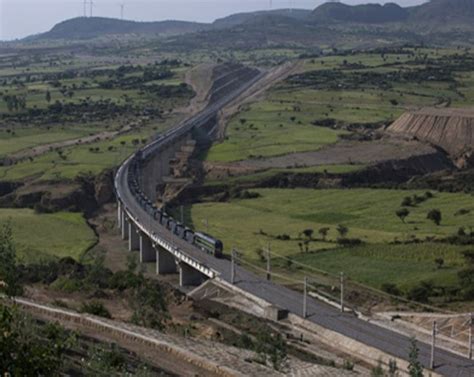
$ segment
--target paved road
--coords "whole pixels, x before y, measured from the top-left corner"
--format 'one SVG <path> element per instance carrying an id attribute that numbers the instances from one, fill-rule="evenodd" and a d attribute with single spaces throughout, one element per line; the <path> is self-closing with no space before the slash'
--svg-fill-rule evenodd
<path id="1" fill-rule="evenodd" d="M 407 359 L 408 351 L 410 347 L 410 338 L 357 318 L 351 314 L 343 314 L 335 308 L 308 297 L 308 320 L 323 327 L 349 337 L 369 346 L 374 347 L 398 358 Z M 229 260 L 215 258 L 201 251 L 173 234 L 151 218 L 149 214 L 141 208 L 131 193 L 127 184 L 128 160 L 119 171 L 116 178 L 116 187 L 122 203 L 133 216 L 151 234 L 155 234 L 177 247 L 188 256 L 217 271 L 222 279 L 230 282 L 231 264 Z M 296 314 L 302 315 L 303 294 L 265 280 L 237 265 L 236 270 L 236 286 L 276 306 Z M 474 361 L 443 350 L 436 350 L 436 372 L 451 377 L 461 377 L 474 376 Z M 211 112 L 216 112 L 216 104 L 212 109 L 208 109 L 178 127 L 199 126 L 199 122 L 208 118 Z M 427 368 L 429 364 L 431 348 L 427 344 L 419 343 L 420 353 L 420 360 Z M 155 153 L 159 148 L 162 141 L 157 141 L 148 149 L 148 153 Z M 165 137 L 172 137 L 174 130 Z M 217 106 L 222 106 L 225 100 Z"/>

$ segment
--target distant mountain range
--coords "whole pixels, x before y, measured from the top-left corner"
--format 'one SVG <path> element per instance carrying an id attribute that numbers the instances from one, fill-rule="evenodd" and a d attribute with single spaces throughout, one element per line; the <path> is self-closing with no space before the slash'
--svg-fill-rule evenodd
<path id="1" fill-rule="evenodd" d="M 40 39 L 65 39 L 69 40 L 80 39 L 91 39 L 103 36 L 112 35 L 135 34 L 147 34 L 154 35 L 158 34 L 167 35 L 174 35 L 194 32 L 209 27 L 205 24 L 181 21 L 140 22 L 97 17 L 80 17 L 64 21 L 56 25 L 48 32 L 27 38 Z"/>
<path id="2" fill-rule="evenodd" d="M 400 39 L 419 39 L 427 35 L 443 35 L 447 38 L 446 33 L 465 31 L 474 33 L 474 0 L 433 0 L 418 6 L 402 7 L 394 3 L 381 4 L 368 4 L 352 6 L 337 2 L 329 2 L 317 7 L 314 11 L 306 10 L 291 10 L 287 9 L 236 14 L 217 20 L 211 24 L 178 21 L 140 22 L 103 18 L 76 18 L 59 23 L 48 32 L 28 38 L 33 40 L 56 39 L 77 40 L 124 34 L 173 36 L 194 33 L 189 39 L 197 43 L 235 43 L 242 44 L 263 43 L 282 44 L 289 43 L 303 45 L 320 43 L 323 35 L 325 42 L 341 39 L 342 35 L 335 35 L 335 32 L 347 35 L 356 33 L 361 41 L 370 40 L 376 35 L 383 35 L 387 40 Z M 252 38 L 243 37 L 247 31 Z M 454 38 L 462 39 L 462 35 L 458 35 Z"/>

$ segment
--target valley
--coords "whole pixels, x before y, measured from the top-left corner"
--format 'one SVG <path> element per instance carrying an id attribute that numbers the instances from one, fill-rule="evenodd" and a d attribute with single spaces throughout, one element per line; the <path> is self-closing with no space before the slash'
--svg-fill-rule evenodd
<path id="1" fill-rule="evenodd" d="M 0 326 L 26 327 L 46 350 L 49 341 L 58 341 L 67 356 L 57 355 L 57 370 L 72 376 L 82 368 L 110 375 L 263 375 L 391 376 L 407 374 L 411 337 L 419 339 L 421 369 L 442 375 L 473 366 L 466 354 L 474 292 L 474 154 L 474 60 L 471 0 L 437 0 L 405 9 L 395 4 L 350 6 L 332 1 L 312 10 L 278 10 L 238 14 L 207 23 L 170 21 L 146 23 L 94 17 L 80 17 L 57 24 L 51 31 L 21 40 L 0 43 L 0 290 L 8 296 L 17 296 L 19 305 L 2 296 L 0 310 L 17 314 Z M 442 321 L 439 366 L 429 364 L 430 322 Z M 393 334 L 392 343 L 380 334 Z M 49 333 L 51 322 L 61 324 Z"/>

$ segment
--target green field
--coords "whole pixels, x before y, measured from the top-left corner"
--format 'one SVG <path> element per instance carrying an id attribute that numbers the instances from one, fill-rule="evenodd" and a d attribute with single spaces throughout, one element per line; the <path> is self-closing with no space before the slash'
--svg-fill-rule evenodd
<path id="1" fill-rule="evenodd" d="M 98 130 L 88 127 L 76 127 L 72 126 L 57 130 L 52 129 L 48 130 L 45 128 L 21 128 L 15 127 L 14 134 L 0 128 L 0 158 L 12 153 L 42 145 L 85 137 Z"/>
<path id="2" fill-rule="evenodd" d="M 204 157 L 207 161 L 228 162 L 315 150 L 327 145 L 336 142 L 343 131 L 328 128 L 318 127 L 324 120 L 331 119 L 344 124 L 390 123 L 408 109 L 431 106 L 442 103 L 449 103 L 455 106 L 468 106 L 474 104 L 474 93 L 470 84 L 474 83 L 474 72 L 453 68 L 452 81 L 441 77 L 429 76 L 423 71 L 426 67 L 425 59 L 430 59 L 437 64 L 442 66 L 445 59 L 456 52 L 448 50 L 421 49 L 417 51 L 405 50 L 414 54 L 373 54 L 364 53 L 347 56 L 330 56 L 303 60 L 302 72 L 285 80 L 266 93 L 266 98 L 258 101 L 244 108 L 229 123 L 224 141 L 215 144 Z"/>
<path id="3" fill-rule="evenodd" d="M 48 152 L 31 160 L 21 161 L 14 165 L 0 167 L 0 180 L 12 181 L 30 178 L 46 181 L 52 180 L 73 179 L 81 173 L 86 173 L 99 174 L 105 169 L 117 166 L 126 158 L 130 155 L 142 144 L 143 140 L 148 140 L 149 137 L 170 127 L 176 120 L 175 116 L 168 119 L 148 125 L 148 126 L 125 135 L 119 136 L 112 140 L 98 142 L 65 148 L 62 149 L 62 155 L 59 155 L 57 151 Z M 134 145 L 133 142 L 139 140 L 140 144 Z"/>
<path id="4" fill-rule="evenodd" d="M 402 290 L 407 290 L 421 281 L 431 281 L 437 284 L 454 286 L 457 281 L 457 273 L 462 267 L 464 262 L 461 253 L 467 248 L 460 246 L 448 246 L 436 243 L 427 243 L 425 244 L 403 245 L 371 244 L 348 249 L 340 248 L 332 250 L 308 254 L 300 254 L 294 257 L 294 261 L 314 268 L 336 274 L 343 272 L 350 278 L 361 283 L 370 285 L 376 288 L 380 289 L 384 283 L 393 283 Z M 438 269 L 434 261 L 438 258 L 444 259 L 445 265 L 442 269 Z M 312 269 L 307 269 L 310 274 Z"/>
<path id="5" fill-rule="evenodd" d="M 262 195 L 257 199 L 235 200 L 228 203 L 202 203 L 193 205 L 189 211 L 194 228 L 205 229 L 206 220 L 209 224 L 208 232 L 223 240 L 227 251 L 236 246 L 249 260 L 260 261 L 259 250 L 270 244 L 275 253 L 300 259 L 307 265 L 338 273 L 343 268 L 350 276 L 376 286 L 384 282 L 390 282 L 391 275 L 382 273 L 372 274 L 373 270 L 383 267 L 382 272 L 395 266 L 398 270 L 405 265 L 411 265 L 406 271 L 413 281 L 423 280 L 425 275 L 414 271 L 425 271 L 429 276 L 437 277 L 439 272 L 434 270 L 434 253 L 441 255 L 455 267 L 441 271 L 452 279 L 461 261 L 461 248 L 445 244 L 436 244 L 436 248 L 430 244 L 393 246 L 387 244 L 395 240 L 403 241 L 415 237 L 424 241 L 428 237 L 441 237 L 456 233 L 459 227 L 469 227 L 474 225 L 474 202 L 472 196 L 462 194 L 434 193 L 434 197 L 409 209 L 410 213 L 404 224 L 395 214 L 405 196 L 424 195 L 422 191 L 359 189 L 347 190 L 275 189 L 259 189 L 251 191 Z M 336 242 L 338 235 L 336 228 L 341 223 L 350 229 L 347 237 L 362 239 L 367 244 L 353 249 L 340 249 Z M 305 239 L 301 233 L 306 229 L 313 229 L 315 240 L 309 243 L 309 253 L 301 252 L 300 243 Z M 427 212 L 435 208 L 442 212 L 443 219 L 439 227 L 426 218 Z M 317 231 L 325 226 L 330 228 L 326 241 L 322 240 Z M 275 237 L 287 234 L 291 239 L 283 242 Z M 464 215 L 457 214 L 460 209 L 472 211 Z"/>
<path id="6" fill-rule="evenodd" d="M 294 114 L 289 106 L 284 108 L 269 100 L 253 104 L 249 109 L 233 119 L 228 126 L 225 142 L 214 145 L 205 157 L 208 161 L 231 162 L 251 158 L 283 155 L 291 153 L 317 150 L 326 145 L 334 143 L 338 140 L 338 136 L 344 134 L 344 132 L 316 126 L 309 124 L 313 119 L 310 113 Z"/>
<path id="7" fill-rule="evenodd" d="M 13 230 L 13 235 L 16 246 L 19 262 L 25 263 L 36 262 L 53 258 L 59 258 L 68 256 L 78 259 L 95 243 L 96 237 L 93 231 L 87 224 L 82 215 L 78 213 L 67 213 L 63 212 L 52 214 L 36 214 L 33 210 L 27 209 L 0 209 L 0 224 L 10 220 Z"/>

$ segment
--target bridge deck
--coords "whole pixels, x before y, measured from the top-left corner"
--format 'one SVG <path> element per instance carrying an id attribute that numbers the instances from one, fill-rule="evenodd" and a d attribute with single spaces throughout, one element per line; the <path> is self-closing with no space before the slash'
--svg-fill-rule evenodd
<path id="1" fill-rule="evenodd" d="M 410 338 L 360 319 L 351 314 L 343 314 L 335 308 L 308 297 L 307 306 L 309 316 L 307 320 L 328 329 L 346 336 L 398 358 L 407 359 L 410 346 Z M 230 283 L 231 273 L 231 261 L 224 259 L 218 259 L 201 251 L 173 234 L 153 219 L 147 212 L 143 210 L 133 196 L 128 187 L 127 180 L 129 160 L 118 170 L 116 178 L 116 188 L 119 199 L 133 221 L 140 224 L 141 228 L 151 237 L 158 237 L 177 248 L 182 253 L 188 257 L 217 272 L 220 278 Z M 241 289 L 274 305 L 297 315 L 301 315 L 303 298 L 302 294 L 259 277 L 241 267 L 236 266 L 236 286 Z M 454 377 L 474 376 L 474 361 L 443 350 L 437 349 L 436 354 L 436 372 L 447 376 Z M 429 367 L 431 347 L 423 343 L 419 343 L 420 359 L 424 366 Z M 159 142 L 150 147 L 145 147 L 149 153 L 154 153 L 158 150 Z M 211 106 L 213 113 L 226 104 L 224 100 L 221 104 Z M 207 116 L 199 115 L 193 118 L 196 123 Z M 173 131 L 167 133 L 168 137 L 173 137 Z M 190 119 L 184 126 L 189 127 Z"/>

